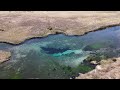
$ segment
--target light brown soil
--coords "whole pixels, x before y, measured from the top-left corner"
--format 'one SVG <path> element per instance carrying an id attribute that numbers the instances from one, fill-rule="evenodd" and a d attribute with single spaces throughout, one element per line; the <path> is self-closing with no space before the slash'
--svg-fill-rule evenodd
<path id="1" fill-rule="evenodd" d="M 11 55 L 11 53 L 9 52 L 0 50 L 0 63 L 2 63 L 10 59 Z"/>
<path id="2" fill-rule="evenodd" d="M 22 12 L 16 11 L 10 11 L 12 12 L 6 11 L 0 11 L 0 42 L 7 42 L 15 44 L 18 44 L 22 42 L 27 39 L 35 37 L 41 37 L 45 36 L 49 34 L 55 34 L 56 32 L 60 32 L 71 35 L 81 35 L 87 32 L 91 31 L 96 30 L 103 27 L 107 27 L 111 25 L 116 25 L 120 24 L 120 12 L 116 11 L 100 11 L 102 12 L 94 11 L 55 11 L 33 11 L 29 12 L 21 11 Z"/>
<path id="3" fill-rule="evenodd" d="M 116 61 L 113 60 L 115 59 L 103 60 L 101 61 L 101 65 L 95 66 L 97 67 L 93 70 L 85 74 L 79 74 L 81 75 L 75 78 L 78 79 L 120 79 L 120 58 L 116 58 Z"/>

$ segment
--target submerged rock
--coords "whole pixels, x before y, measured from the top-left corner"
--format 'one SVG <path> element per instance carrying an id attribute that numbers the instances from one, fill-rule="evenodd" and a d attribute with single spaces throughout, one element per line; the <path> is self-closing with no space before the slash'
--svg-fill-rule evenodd
<path id="1" fill-rule="evenodd" d="M 53 56 L 57 56 L 56 57 L 64 55 L 77 54 L 75 55 L 79 54 L 83 54 L 85 53 L 81 50 L 67 50 L 61 53 L 57 53 L 53 54 Z"/>
<path id="2" fill-rule="evenodd" d="M 98 50 L 101 48 L 108 47 L 104 44 L 106 43 L 101 42 L 103 43 L 95 43 L 88 45 L 84 48 L 85 51 L 89 51 Z"/>

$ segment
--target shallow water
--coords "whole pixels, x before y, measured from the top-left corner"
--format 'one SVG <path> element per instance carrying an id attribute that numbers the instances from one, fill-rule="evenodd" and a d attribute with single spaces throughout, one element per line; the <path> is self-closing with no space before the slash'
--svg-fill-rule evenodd
<path id="1" fill-rule="evenodd" d="M 63 34 L 49 35 L 48 37 L 40 38 L 33 39 L 25 41 L 23 44 L 17 45 L 12 45 L 5 43 L 0 43 L 0 50 L 5 50 L 10 51 L 12 52 L 12 56 L 10 60 L 0 65 L 0 78 L 20 79 L 21 78 L 31 78 L 50 79 L 66 79 L 72 77 L 70 76 L 75 76 L 80 72 L 87 72 L 88 70 L 92 70 L 92 68 L 87 66 L 83 66 L 81 63 L 89 56 L 90 56 L 92 52 L 97 51 L 96 53 L 101 53 L 101 55 L 107 55 L 111 57 L 115 57 L 119 56 L 120 40 L 120 26 L 116 26 L 114 27 L 108 28 L 100 31 L 92 32 L 82 36 L 67 36 Z"/>

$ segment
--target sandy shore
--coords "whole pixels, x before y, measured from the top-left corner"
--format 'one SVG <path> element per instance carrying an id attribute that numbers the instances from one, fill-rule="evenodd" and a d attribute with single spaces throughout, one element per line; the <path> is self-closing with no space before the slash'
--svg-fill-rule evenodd
<path id="1" fill-rule="evenodd" d="M 21 11 L 22 12 L 16 11 L 10 11 L 12 12 L 6 11 L 0 11 L 0 42 L 7 42 L 15 44 L 18 44 L 22 42 L 27 39 L 35 37 L 42 37 L 50 34 L 54 34 L 58 32 L 61 32 L 70 35 L 81 35 L 87 32 L 99 29 L 100 28 L 107 27 L 111 25 L 119 25 L 120 23 L 120 12 L 114 11 L 103 11 L 100 12 L 96 11 L 85 11 L 87 12 L 81 11 L 42 11 L 33 11 L 29 12 Z"/>
<path id="2" fill-rule="evenodd" d="M 0 50 L 0 63 L 2 63 L 10 59 L 11 55 L 11 53 L 9 52 Z"/>
<path id="3" fill-rule="evenodd" d="M 81 75 L 75 78 L 78 79 L 120 79 L 120 58 L 113 58 L 115 59 L 103 60 L 101 61 L 101 65 L 97 65 L 95 69 L 89 72 L 84 74 L 79 74 Z"/>

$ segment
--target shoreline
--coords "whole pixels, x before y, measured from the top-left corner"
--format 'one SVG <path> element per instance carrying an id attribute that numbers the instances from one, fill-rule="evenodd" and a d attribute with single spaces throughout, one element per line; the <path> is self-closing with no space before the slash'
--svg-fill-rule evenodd
<path id="1" fill-rule="evenodd" d="M 96 68 L 91 71 L 88 72 L 84 74 L 80 73 L 81 74 L 74 79 L 120 79 L 120 68 L 119 70 L 120 63 L 120 58 L 119 57 L 117 58 L 112 58 L 105 60 L 101 60 L 100 62 L 101 64 L 96 66 Z"/>
<path id="2" fill-rule="evenodd" d="M 55 11 L 25 11 L 27 12 L 21 11 L 0 11 L 0 43 L 6 43 L 12 45 L 18 45 L 22 44 L 28 40 L 34 39 L 37 38 L 44 38 L 50 36 L 48 35 L 63 34 L 70 36 L 82 36 L 90 32 L 93 32 L 103 30 L 107 28 L 113 27 L 116 26 L 120 26 L 120 11 L 107 11 L 109 12 L 103 11 L 59 11 L 61 12 Z M 1 58 L 2 56 L 1 60 L 3 60 L 3 62 L 8 60 L 7 57 L 8 59 L 11 55 L 11 53 L 10 52 L 2 51 L 0 54 Z"/>
<path id="3" fill-rule="evenodd" d="M 82 34 L 78 35 L 80 34 L 71 35 L 67 34 L 64 32 L 57 32 L 45 35 L 46 36 L 42 36 L 32 37 L 28 38 L 20 42 L 16 43 L 12 42 L 14 43 L 7 41 L 9 42 L 4 41 L 0 41 L 0 43 L 4 43 L 12 45 L 20 45 L 26 42 L 27 41 L 31 40 L 32 39 L 36 39 L 45 38 L 49 36 L 50 35 L 64 34 L 65 35 L 70 37 L 75 36 L 83 36 L 91 32 L 94 32 L 104 30 L 107 28 L 116 27 L 116 26 L 120 26 L 120 24 L 114 24 L 112 25 L 104 26 L 94 30 L 86 32 L 83 33 L 85 34 Z"/>
<path id="4" fill-rule="evenodd" d="M 108 12 L 92 11 L 86 12 L 88 11 L 59 11 L 61 12 L 55 11 L 33 11 L 29 12 L 10 11 L 12 12 L 6 11 L 7 12 L 2 11 L 1 13 L 0 11 L 0 42 L 7 42 L 13 44 L 19 44 L 25 41 L 26 40 L 33 38 L 45 37 L 51 34 L 64 33 L 62 34 L 68 35 L 72 35 L 79 36 L 87 34 L 87 33 L 96 31 L 104 29 L 110 27 L 115 26 L 119 26 L 120 24 L 120 12 Z"/>
<path id="5" fill-rule="evenodd" d="M 11 52 L 2 50 L 0 50 L 0 64 L 1 64 L 9 60 L 10 60 L 11 54 Z"/>

